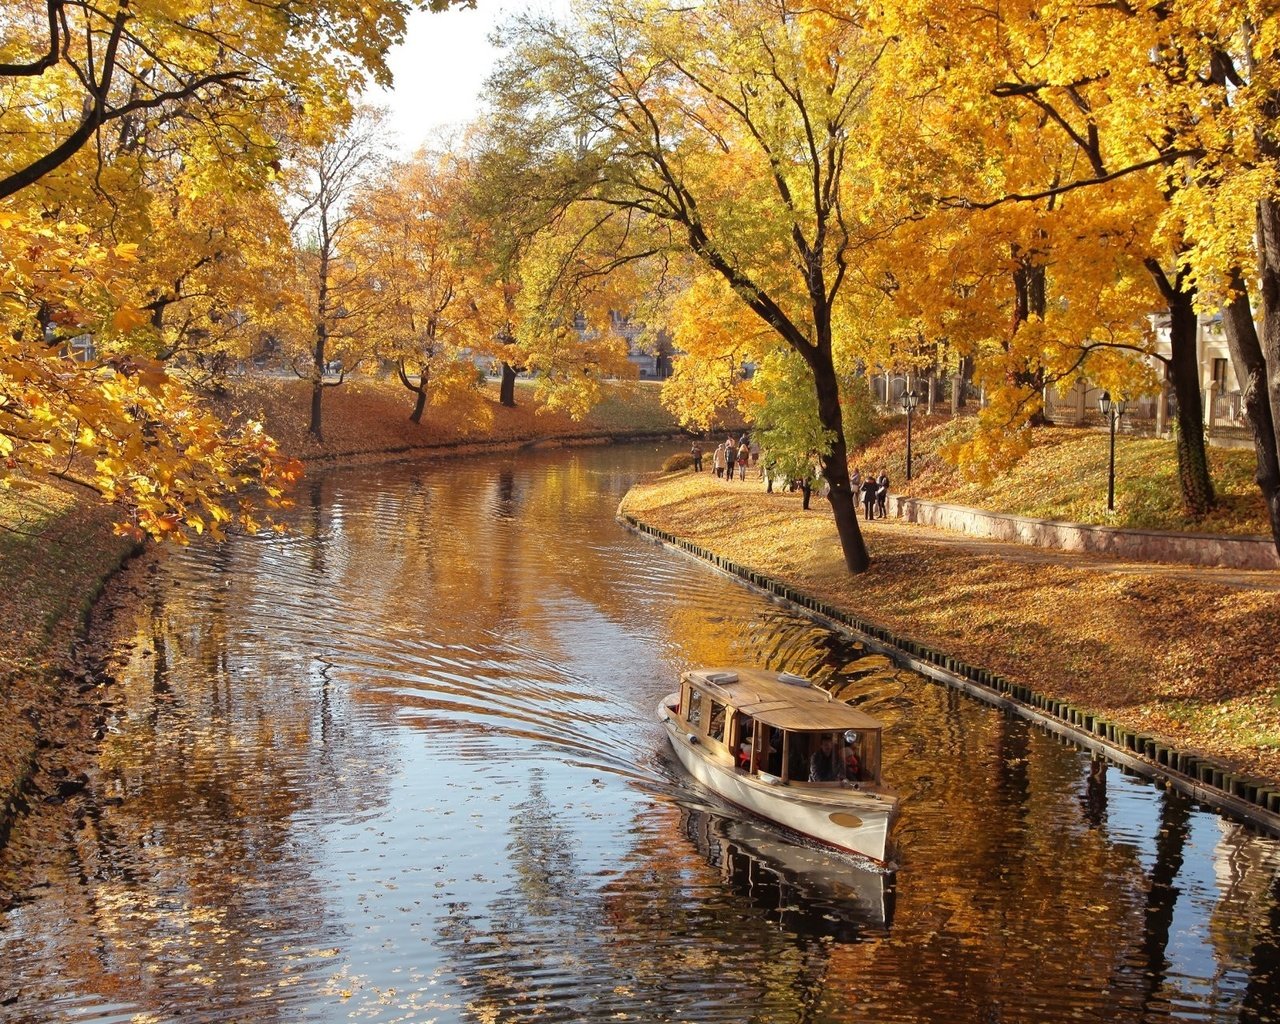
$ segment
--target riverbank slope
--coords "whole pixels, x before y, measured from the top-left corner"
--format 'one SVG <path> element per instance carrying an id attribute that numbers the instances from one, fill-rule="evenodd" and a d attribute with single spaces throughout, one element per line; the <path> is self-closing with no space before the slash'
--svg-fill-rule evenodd
<path id="1" fill-rule="evenodd" d="M 727 484 L 708 474 L 682 472 L 638 484 L 623 500 L 621 512 L 772 577 L 852 615 L 1141 732 L 1161 736 L 1177 748 L 1218 760 L 1243 773 L 1280 781 L 1280 654 L 1273 639 L 1280 634 L 1280 573 L 1233 574 L 1153 565 L 1123 564 L 1090 557 L 967 540 L 888 519 L 861 523 L 874 562 L 870 573 L 852 577 L 844 568 L 828 504 L 815 498 L 812 509 L 803 512 L 799 494 L 768 494 L 755 482 Z"/>
<path id="2" fill-rule="evenodd" d="M 70 484 L 41 482 L 20 490 L 0 491 L 0 655 L 0 846 L 4 842 L 37 766 L 37 751 L 54 742 L 53 737 L 69 729 L 80 730 L 97 684 L 73 655 L 104 583 L 138 548 L 133 542 L 114 535 L 110 510 L 88 491 Z"/>
<path id="3" fill-rule="evenodd" d="M 360 461 L 518 447 L 535 443 L 622 439 L 675 435 L 681 432 L 674 416 L 661 406 L 659 381 L 615 381 L 602 383 L 601 400 L 578 421 L 562 411 L 548 409 L 537 398 L 534 381 L 517 380 L 515 407 L 499 404 L 497 382 L 491 380 L 476 401 L 467 406 L 426 407 L 420 424 L 409 421 L 414 396 L 393 378 L 356 378 L 325 390 L 322 407 L 322 442 L 307 432 L 311 395 L 310 382 L 295 378 L 248 376 L 227 381 L 227 391 L 214 403 L 225 419 L 256 418 L 288 454 L 308 464 Z"/>

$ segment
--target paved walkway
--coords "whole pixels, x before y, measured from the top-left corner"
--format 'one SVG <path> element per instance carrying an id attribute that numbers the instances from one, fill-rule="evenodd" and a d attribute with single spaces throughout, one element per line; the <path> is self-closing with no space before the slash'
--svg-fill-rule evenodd
<path id="1" fill-rule="evenodd" d="M 859 526 L 873 535 L 881 530 L 903 532 L 922 543 L 1025 564 L 1044 564 L 1067 565 L 1078 568 L 1093 567 L 1100 571 L 1125 574 L 1161 576 L 1242 589 L 1280 592 L 1280 570 L 1248 570 L 1117 559 L 1103 555 L 1070 551 L 987 539 L 916 524 L 893 518 L 868 522 L 860 517 Z"/>

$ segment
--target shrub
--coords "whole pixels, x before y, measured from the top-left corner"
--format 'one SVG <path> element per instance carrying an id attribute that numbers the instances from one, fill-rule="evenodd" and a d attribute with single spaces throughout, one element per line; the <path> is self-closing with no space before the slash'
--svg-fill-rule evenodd
<path id="1" fill-rule="evenodd" d="M 678 453 L 667 458 L 662 465 L 663 472 L 668 473 L 672 473 L 691 468 L 693 464 L 693 459 L 692 454 L 688 452 Z"/>

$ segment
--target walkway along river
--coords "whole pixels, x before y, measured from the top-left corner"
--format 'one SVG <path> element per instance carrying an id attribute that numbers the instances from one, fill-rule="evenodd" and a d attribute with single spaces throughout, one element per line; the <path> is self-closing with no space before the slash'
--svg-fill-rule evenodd
<path id="1" fill-rule="evenodd" d="M 1088 754 L 1021 720 L 908 672 L 715 572 L 625 531 L 612 516 L 629 483 L 668 452 L 647 444 L 330 472 L 303 485 L 292 533 L 177 551 L 144 577 L 137 619 L 117 656 L 117 706 L 79 814 L 39 804 L 17 827 L 0 869 L 26 897 L 0 919 L 0 1021 L 322 1021 L 1061 1022 L 1272 1021 L 1280 1010 L 1280 843 L 1115 769 L 1091 785 Z M 788 842 L 690 787 L 669 759 L 652 711 L 684 665 L 750 663 L 808 675 L 886 722 L 886 775 L 904 795 L 896 875 L 876 874 L 842 858 Z"/>

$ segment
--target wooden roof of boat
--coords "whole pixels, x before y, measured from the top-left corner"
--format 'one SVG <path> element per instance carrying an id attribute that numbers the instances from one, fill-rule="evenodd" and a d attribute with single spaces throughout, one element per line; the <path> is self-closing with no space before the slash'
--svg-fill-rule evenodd
<path id="1" fill-rule="evenodd" d="M 747 715 L 784 730 L 800 731 L 881 730 L 882 723 L 857 709 L 831 698 L 828 692 L 811 684 L 809 680 L 790 674 L 750 668 L 703 668 L 686 672 L 685 677 L 696 686 Z"/>

